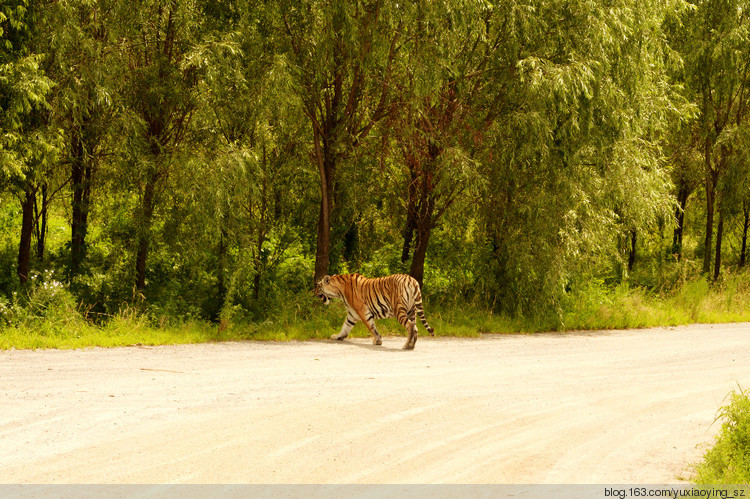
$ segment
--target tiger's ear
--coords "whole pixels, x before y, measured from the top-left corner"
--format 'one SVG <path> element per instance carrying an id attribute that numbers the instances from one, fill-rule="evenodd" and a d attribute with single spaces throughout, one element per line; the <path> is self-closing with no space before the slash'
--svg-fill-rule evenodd
<path id="1" fill-rule="evenodd" d="M 331 277 L 329 275 L 325 275 L 321 281 L 323 285 L 328 285 L 330 282 Z"/>

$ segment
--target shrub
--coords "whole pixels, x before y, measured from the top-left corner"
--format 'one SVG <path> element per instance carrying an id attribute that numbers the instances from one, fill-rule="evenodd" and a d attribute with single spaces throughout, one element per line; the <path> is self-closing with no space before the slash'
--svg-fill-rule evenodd
<path id="1" fill-rule="evenodd" d="M 25 290 L 20 296 L 16 295 L 14 302 L 3 306 L 5 319 L 8 324 L 35 330 L 48 334 L 62 334 L 72 327 L 84 325 L 86 321 L 80 312 L 75 298 L 66 285 L 55 279 L 54 271 L 47 271 L 41 275 L 37 274 L 32 276 Z"/>
<path id="2" fill-rule="evenodd" d="M 714 446 L 706 452 L 702 462 L 696 466 L 696 473 L 695 482 L 704 485 L 727 484 L 750 484 L 750 391 L 735 391 L 730 394 L 730 403 L 721 409 L 719 418 L 724 421 Z"/>

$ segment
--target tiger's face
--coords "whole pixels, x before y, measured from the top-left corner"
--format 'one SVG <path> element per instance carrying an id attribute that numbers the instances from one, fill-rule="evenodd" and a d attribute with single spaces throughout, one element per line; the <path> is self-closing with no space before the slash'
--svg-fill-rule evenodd
<path id="1" fill-rule="evenodd" d="M 339 297 L 339 292 L 336 286 L 333 285 L 330 276 L 326 275 L 317 283 L 314 291 L 316 296 L 322 300 L 324 304 L 329 305 L 332 299 Z"/>

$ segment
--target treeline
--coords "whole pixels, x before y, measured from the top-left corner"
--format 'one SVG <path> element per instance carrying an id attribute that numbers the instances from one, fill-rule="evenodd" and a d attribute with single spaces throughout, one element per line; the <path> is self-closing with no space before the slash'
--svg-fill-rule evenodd
<path id="1" fill-rule="evenodd" d="M 500 312 L 530 316 L 559 314 L 567 296 L 597 281 L 615 284 L 640 272 L 644 285 L 658 285 L 656 276 L 683 274 L 692 266 L 711 279 L 719 279 L 723 268 L 745 266 L 750 215 L 750 81 L 750 1 L 730 0 L 637 2 L 633 0 L 430 1 L 158 0 L 5 0 L 0 8 L 0 234 L 0 304 L 18 299 L 34 280 L 63 283 L 90 313 L 112 314 L 124 303 L 142 300 L 165 315 L 214 319 L 237 312 L 258 319 L 326 273 L 357 271 L 373 276 L 406 271 L 424 283 L 426 292 L 473 300 Z"/>

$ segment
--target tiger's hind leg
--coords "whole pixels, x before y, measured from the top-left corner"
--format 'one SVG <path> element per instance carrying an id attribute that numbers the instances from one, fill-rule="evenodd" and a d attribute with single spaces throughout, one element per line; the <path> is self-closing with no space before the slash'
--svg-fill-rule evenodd
<path id="1" fill-rule="evenodd" d="M 417 340 L 418 334 L 417 328 L 412 314 L 407 314 L 407 312 L 403 306 L 399 306 L 396 313 L 397 319 L 402 326 L 404 326 L 407 332 L 407 340 L 402 349 L 409 350 L 414 349 Z"/>

